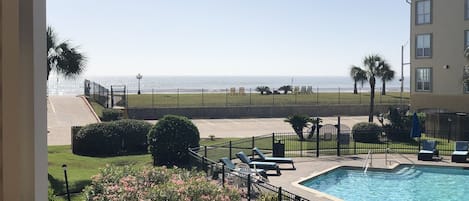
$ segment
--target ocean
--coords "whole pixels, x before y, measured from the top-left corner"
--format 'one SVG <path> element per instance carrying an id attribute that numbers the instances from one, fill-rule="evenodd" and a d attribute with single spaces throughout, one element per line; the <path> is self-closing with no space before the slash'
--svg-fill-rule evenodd
<path id="1" fill-rule="evenodd" d="M 250 88 L 254 91 L 257 86 L 267 86 L 272 89 L 276 89 L 284 85 L 301 86 L 312 86 L 314 91 L 318 90 L 321 92 L 335 92 L 340 90 L 342 92 L 349 92 L 353 91 L 353 81 L 350 77 L 342 76 L 247 76 L 147 76 L 143 75 L 140 85 L 142 93 L 151 93 L 152 91 L 161 92 L 174 92 L 178 90 L 185 92 L 192 92 L 199 93 L 202 89 L 206 92 L 222 92 L 233 87 L 235 88 L 244 87 L 248 92 Z M 138 81 L 135 76 L 83 76 L 72 79 L 59 78 L 51 76 L 48 82 L 48 95 L 81 95 L 84 91 L 84 80 L 86 79 L 98 83 L 107 88 L 113 85 L 125 85 L 129 93 L 136 93 L 138 89 Z M 396 92 L 400 91 L 400 83 L 398 79 L 386 83 L 386 90 Z M 358 88 L 364 91 L 369 91 L 369 84 L 365 83 L 362 89 L 358 83 Z M 409 91 L 410 87 L 408 82 L 404 83 L 404 91 Z M 381 83 L 378 79 L 376 86 L 377 92 L 381 87 Z"/>

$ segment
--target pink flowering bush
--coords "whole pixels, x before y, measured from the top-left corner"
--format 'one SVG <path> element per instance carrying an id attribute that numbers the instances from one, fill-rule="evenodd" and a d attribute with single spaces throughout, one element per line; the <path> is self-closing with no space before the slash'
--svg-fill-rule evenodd
<path id="1" fill-rule="evenodd" d="M 206 178 L 203 173 L 176 168 L 169 169 L 165 167 L 150 167 L 140 168 L 108 166 L 105 168 L 101 169 L 99 174 L 92 177 L 92 184 L 84 189 L 84 193 L 86 200 L 93 201 L 126 201 L 130 200 L 141 201 L 159 200 L 170 201 L 234 201 L 241 200 L 240 193 L 234 188 L 230 186 L 221 187 L 215 181 L 211 181 Z"/>

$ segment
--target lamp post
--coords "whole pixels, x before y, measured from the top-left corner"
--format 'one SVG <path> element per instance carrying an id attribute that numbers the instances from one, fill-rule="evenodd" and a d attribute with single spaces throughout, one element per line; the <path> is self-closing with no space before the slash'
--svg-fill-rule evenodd
<path id="1" fill-rule="evenodd" d="M 402 103 L 404 87 L 404 75 L 403 70 L 404 72 L 404 66 L 406 65 L 410 65 L 410 62 L 404 63 L 404 48 L 407 44 L 406 42 L 406 44 L 401 46 L 401 78 L 398 80 L 401 82 L 400 93 L 400 104 L 402 108 Z"/>
<path id="2" fill-rule="evenodd" d="M 451 130 L 451 128 L 452 120 L 449 116 L 447 120 L 448 120 L 448 144 L 450 142 Z"/>
<path id="3" fill-rule="evenodd" d="M 70 195 L 68 182 L 67 171 L 67 166 L 68 165 L 64 164 L 62 166 L 64 172 L 65 180 L 66 188 L 67 196 L 67 200 L 70 201 L 71 201 Z"/>
<path id="4" fill-rule="evenodd" d="M 143 76 L 139 73 L 138 74 L 136 77 L 138 80 L 138 92 L 137 92 L 139 96 L 141 94 L 140 85 L 140 80 L 141 80 Z"/>

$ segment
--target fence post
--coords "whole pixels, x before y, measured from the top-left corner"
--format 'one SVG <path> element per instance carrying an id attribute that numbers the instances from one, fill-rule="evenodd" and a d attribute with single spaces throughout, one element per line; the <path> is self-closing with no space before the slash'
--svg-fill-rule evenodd
<path id="1" fill-rule="evenodd" d="M 274 100 L 275 94 L 276 93 L 272 92 L 272 105 L 275 105 L 275 100 L 274 102 L 275 98 Z"/>
<path id="2" fill-rule="evenodd" d="M 282 201 L 282 196 L 283 198 L 282 193 L 282 187 L 279 187 L 278 192 L 278 199 L 276 200 L 281 201 Z"/>
<path id="3" fill-rule="evenodd" d="M 177 88 L 177 107 L 179 107 L 179 88 Z"/>
<path id="4" fill-rule="evenodd" d="M 340 98 L 341 92 L 340 87 L 338 87 L 338 103 L 340 106 L 341 100 L 340 102 L 341 96 Z"/>
<path id="5" fill-rule="evenodd" d="M 254 158 L 254 150 L 253 150 L 255 146 L 255 138 L 253 135 L 252 139 L 252 143 L 251 146 L 252 144 L 251 148 L 252 154 L 252 158 Z"/>
<path id="6" fill-rule="evenodd" d="M 303 157 L 303 141 L 300 141 L 300 157 Z"/>
<path id="7" fill-rule="evenodd" d="M 362 104 L 362 90 L 360 87 L 359 96 L 359 100 L 360 102 L 358 103 Z"/>
<path id="8" fill-rule="evenodd" d="M 202 101 L 202 106 L 204 106 L 204 90 L 202 87 L 201 91 Z"/>
<path id="9" fill-rule="evenodd" d="M 225 107 L 227 107 L 228 103 L 228 88 L 226 88 L 225 95 Z"/>
<path id="10" fill-rule="evenodd" d="M 229 144 L 229 158 L 231 161 L 232 157 L 232 142 L 230 139 Z"/>
<path id="11" fill-rule="evenodd" d="M 207 146 L 204 146 L 204 157 L 207 157 Z"/>
<path id="12" fill-rule="evenodd" d="M 113 92 L 113 88 L 111 85 L 111 108 L 113 108 L 114 104 L 114 99 L 113 96 L 114 98 Z"/>
<path id="13" fill-rule="evenodd" d="M 354 155 L 357 155 L 356 148 L 356 142 L 354 138 Z"/>
<path id="14" fill-rule="evenodd" d="M 293 92 L 295 97 L 294 98 L 295 102 L 293 103 L 297 104 L 297 99 L 298 91 L 295 91 Z"/>
<path id="15" fill-rule="evenodd" d="M 152 108 L 154 108 L 154 90 L 152 87 Z"/>
<path id="16" fill-rule="evenodd" d="M 272 153 L 273 153 L 275 141 L 275 133 L 272 133 Z"/>
<path id="17" fill-rule="evenodd" d="M 224 189 L 225 185 L 225 166 L 226 165 L 222 164 L 222 186 Z"/>
<path id="18" fill-rule="evenodd" d="M 317 131 L 316 142 L 316 157 L 319 157 L 319 139 L 320 141 L 319 134 L 319 128 L 320 130 L 319 125 L 319 117 L 317 117 L 316 127 Z"/>
<path id="19" fill-rule="evenodd" d="M 337 132 L 337 156 L 340 156 L 340 151 L 341 147 L 340 146 L 340 128 L 341 130 L 340 121 L 341 119 L 339 115 L 338 117 Z"/>
<path id="20" fill-rule="evenodd" d="M 319 89 L 317 86 L 316 99 L 316 104 L 319 104 Z"/>
<path id="21" fill-rule="evenodd" d="M 248 179 L 247 183 L 247 187 L 248 201 L 252 200 L 251 199 L 251 174 L 248 174 L 247 177 L 247 181 Z"/>
<path id="22" fill-rule="evenodd" d="M 249 100 L 249 105 L 252 105 L 252 88 L 250 88 L 249 93 L 250 91 L 249 95 L 250 93 Z"/>

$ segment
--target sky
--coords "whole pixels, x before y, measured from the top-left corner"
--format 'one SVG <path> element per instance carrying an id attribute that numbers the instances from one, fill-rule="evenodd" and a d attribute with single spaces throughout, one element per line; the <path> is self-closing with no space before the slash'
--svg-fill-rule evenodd
<path id="1" fill-rule="evenodd" d="M 68 40 L 87 56 L 85 76 L 112 76 L 135 75 L 139 72 L 143 75 L 186 75 L 195 76 L 202 75 L 217 76 L 222 75 L 251 76 L 348 76 L 351 65 L 362 65 L 363 57 L 372 54 L 378 54 L 386 58 L 399 76 L 401 71 L 401 45 L 405 45 L 405 61 L 408 61 L 410 28 L 410 7 L 405 0 L 251 0 L 140 0 L 136 1 L 110 0 L 47 0 L 47 24 L 55 29 L 60 40 Z M 407 66 L 404 71 L 405 75 L 410 74 Z"/>

